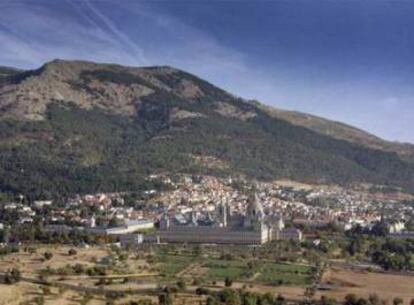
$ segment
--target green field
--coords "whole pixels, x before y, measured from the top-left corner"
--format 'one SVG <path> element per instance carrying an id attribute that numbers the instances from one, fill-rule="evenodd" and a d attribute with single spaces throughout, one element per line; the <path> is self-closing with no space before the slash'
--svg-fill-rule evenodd
<path id="1" fill-rule="evenodd" d="M 246 263 L 242 261 L 230 261 L 214 259 L 215 260 L 209 260 L 206 264 L 202 265 L 208 269 L 206 276 L 207 280 L 222 280 L 227 277 L 239 280 L 243 280 L 247 279 L 248 271 L 246 267 Z"/>
<path id="2" fill-rule="evenodd" d="M 275 285 L 297 285 L 302 286 L 310 284 L 311 280 L 310 276 L 311 268 L 306 266 L 285 264 L 267 263 L 258 262 L 251 268 L 249 268 L 246 262 L 240 261 L 231 261 L 213 260 L 203 266 L 208 268 L 207 279 L 212 280 L 221 280 L 228 277 L 234 280 Z"/>
<path id="3" fill-rule="evenodd" d="M 276 285 L 297 285 L 301 286 L 311 284 L 311 279 L 310 277 L 311 273 L 311 268 L 306 266 L 296 265 L 279 264 L 271 263 L 266 263 L 261 266 L 258 277 L 254 280 L 261 283 Z"/>
<path id="4" fill-rule="evenodd" d="M 171 278 L 176 277 L 178 273 L 193 264 L 197 264 L 205 270 L 202 275 L 195 273 L 194 278 L 202 278 L 208 281 L 220 281 L 230 277 L 234 281 L 240 281 L 250 283 L 258 283 L 270 285 L 283 285 L 304 286 L 311 283 L 311 267 L 302 265 L 288 264 L 265 262 L 257 260 L 250 264 L 245 260 L 239 260 L 237 259 L 229 260 L 213 258 L 205 258 L 189 255 L 160 254 L 156 256 L 156 270 L 166 277 Z M 187 276 L 192 276 L 192 268 L 189 268 Z"/>
<path id="5" fill-rule="evenodd" d="M 195 257 L 188 256 L 170 255 L 158 255 L 157 258 L 156 269 L 162 274 L 167 277 L 173 277 L 178 273 L 187 267 L 191 264 L 195 262 Z"/>

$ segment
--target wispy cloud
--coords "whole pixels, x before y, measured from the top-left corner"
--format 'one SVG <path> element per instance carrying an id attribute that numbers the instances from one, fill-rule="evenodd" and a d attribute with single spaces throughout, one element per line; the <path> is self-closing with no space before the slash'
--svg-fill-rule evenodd
<path id="1" fill-rule="evenodd" d="M 141 47 L 140 47 L 124 33 L 118 29 L 114 22 L 104 14 L 97 8 L 95 7 L 91 1 L 85 0 L 85 2 L 88 8 L 102 21 L 112 34 L 114 34 L 124 45 L 125 49 L 131 49 L 135 56 L 137 56 L 139 62 L 143 64 L 149 64 L 149 61 L 145 57 L 144 52 Z"/>
<path id="2" fill-rule="evenodd" d="M 378 68 L 379 57 L 367 58 L 357 58 L 357 49 L 341 47 L 348 42 L 341 37 L 339 47 L 333 43 L 340 37 L 346 36 L 347 26 L 340 26 L 342 35 L 331 35 L 335 30 L 324 32 L 328 20 L 322 17 L 323 23 L 318 28 L 319 10 L 311 9 L 306 16 L 299 14 L 299 19 L 295 19 L 297 9 L 293 9 L 284 17 L 282 8 L 277 10 L 278 19 L 274 22 L 273 14 L 251 14 L 249 10 L 255 5 L 248 5 L 241 17 L 228 10 L 227 14 L 215 20 L 216 14 L 222 14 L 222 8 L 234 5 L 231 1 L 224 5 L 219 1 L 213 1 L 216 5 L 210 12 L 208 24 L 198 23 L 191 10 L 189 15 L 192 22 L 182 14 L 163 8 L 162 1 L 143 0 L 139 1 L 55 0 L 14 0 L 0 2 L 0 65 L 9 65 L 24 68 L 35 68 L 54 58 L 79 59 L 138 66 L 147 65 L 171 65 L 196 74 L 240 96 L 255 98 L 272 105 L 328 117 L 355 125 L 387 138 L 414 141 L 414 135 L 410 128 L 414 117 L 412 76 L 397 78 L 398 68 L 392 73 L 387 73 Z M 232 32 L 227 27 L 227 19 L 248 23 L 245 27 L 246 33 L 240 31 L 240 22 Z M 342 56 L 348 55 L 347 51 L 353 54 L 347 63 L 361 62 L 356 69 L 347 64 L 340 64 Z M 220 27 L 229 32 L 233 43 L 210 29 Z M 371 46 L 383 46 L 381 33 L 379 43 L 367 46 L 366 51 L 385 49 Z M 399 49 L 387 48 L 393 59 L 398 57 Z M 360 48 L 368 35 L 361 34 L 363 39 L 357 41 L 356 47 Z M 329 57 L 327 61 L 318 61 L 314 54 Z M 260 6 L 266 10 L 274 4 L 265 2 Z M 374 60 L 376 65 L 365 65 L 368 60 Z M 204 6 L 200 6 L 200 15 L 204 16 Z M 349 16 L 340 22 L 352 22 Z M 329 53 L 329 43 L 333 44 L 333 52 Z M 244 9 L 239 4 L 234 3 L 236 9 Z M 198 1 L 190 2 L 193 8 Z M 355 38 L 355 30 L 349 37 Z M 269 58 L 262 58 L 260 54 L 265 54 Z M 297 56 L 290 58 L 291 51 Z"/>
<path id="3" fill-rule="evenodd" d="M 118 7 L 125 19 L 134 20 L 138 30 L 119 26 L 119 21 L 98 5 L 102 3 L 88 0 L 66 0 L 59 6 L 50 6 L 48 1 L 40 2 L 35 5 L 31 2 L 17 1 L 4 6 L 0 15 L 0 24 L 8 24 L 14 31 L 7 31 L 0 26 L 1 43 L 0 48 L 0 64 L 8 64 L 32 67 L 54 58 L 75 58 L 99 61 L 108 61 L 132 65 L 169 64 L 207 77 L 215 75 L 232 76 L 248 71 L 244 56 L 241 52 L 223 45 L 207 33 L 188 25 L 177 18 L 159 12 L 150 5 L 144 5 L 143 3 L 129 4 L 127 8 L 123 2 Z M 168 40 L 168 44 L 163 43 Z"/>
<path id="4" fill-rule="evenodd" d="M 222 43 L 209 33 L 191 25 L 180 19 L 159 10 L 155 7 L 150 5 L 145 6 L 141 2 L 140 5 L 132 6 L 128 6 L 127 8 L 133 19 L 143 21 L 136 26 L 145 29 L 136 33 L 131 33 L 138 42 L 144 34 L 143 31 L 147 31 L 151 32 L 151 36 L 144 45 L 149 45 L 146 50 L 147 56 L 152 63 L 171 65 L 188 71 L 194 73 L 211 81 L 235 93 L 234 89 L 238 87 L 233 85 L 240 81 L 245 81 L 252 76 L 252 69 L 249 65 L 247 55 L 235 48 L 230 47 Z"/>
<path id="5" fill-rule="evenodd" d="M 58 11 L 43 5 L 34 5 L 30 2 L 14 2 L 3 7 L 0 16 L 0 24 L 6 24 L 14 31 L 9 31 L 4 27 L 0 27 L 0 64 L 16 65 L 25 68 L 38 66 L 44 62 L 55 58 L 80 59 L 115 62 L 123 62 L 127 64 L 139 65 L 144 63 L 135 51 L 128 49 L 115 37 L 97 25 L 87 25 L 76 18 L 76 14 L 68 15 L 63 15 Z"/>

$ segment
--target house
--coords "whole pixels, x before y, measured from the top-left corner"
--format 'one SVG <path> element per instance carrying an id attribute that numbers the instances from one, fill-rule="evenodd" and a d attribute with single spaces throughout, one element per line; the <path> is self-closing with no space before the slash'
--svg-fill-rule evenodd
<path id="1" fill-rule="evenodd" d="M 139 219 L 137 220 L 125 220 L 124 225 L 116 227 L 110 228 L 100 228 L 96 227 L 92 228 L 89 228 L 88 231 L 89 232 L 93 234 L 104 235 L 122 235 L 135 232 L 137 231 L 148 230 L 154 228 L 154 222 L 151 220 L 143 219 Z"/>
<path id="2" fill-rule="evenodd" d="M 52 205 L 52 201 L 50 200 L 36 200 L 38 201 L 34 201 L 33 206 L 36 208 L 43 208 L 43 207 Z"/>
<path id="3" fill-rule="evenodd" d="M 136 248 L 143 243 L 144 239 L 144 238 L 143 234 L 131 233 L 133 234 L 129 234 L 121 235 L 120 237 L 120 241 L 121 247 L 126 248 Z"/>
<path id="4" fill-rule="evenodd" d="M 283 228 L 279 233 L 279 239 L 282 240 L 292 240 L 301 241 L 303 238 L 301 230 L 300 230 L 296 228 Z"/>

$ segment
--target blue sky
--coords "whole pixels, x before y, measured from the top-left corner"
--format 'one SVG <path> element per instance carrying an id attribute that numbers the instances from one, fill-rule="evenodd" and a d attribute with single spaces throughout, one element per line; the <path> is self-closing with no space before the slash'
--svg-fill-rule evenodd
<path id="1" fill-rule="evenodd" d="M 247 0 L 234 1 L 198 0 L 177 1 L 75 0 L 0 0 L 0 65 L 34 68 L 54 58 L 81 59 L 138 66 L 159 65 L 170 65 L 192 72 L 237 95 L 247 98 L 254 98 L 273 106 L 310 113 L 351 124 L 390 140 L 414 142 L 414 1 L 346 0 L 261 1 Z"/>

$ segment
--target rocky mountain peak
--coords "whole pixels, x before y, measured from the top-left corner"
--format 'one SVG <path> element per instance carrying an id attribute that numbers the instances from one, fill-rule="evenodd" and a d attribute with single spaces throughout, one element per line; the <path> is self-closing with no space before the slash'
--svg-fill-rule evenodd
<path id="1" fill-rule="evenodd" d="M 45 63 L 40 69 L 12 73 L 0 78 L 0 188 L 14 192 L 30 193 L 34 190 L 74 193 L 133 189 L 148 173 L 164 171 L 193 173 L 206 173 L 216 175 L 239 174 L 262 179 L 284 178 L 308 182 L 347 184 L 361 182 L 390 185 L 414 191 L 414 150 L 382 140 L 350 126 L 301 113 L 278 110 L 238 98 L 191 74 L 168 66 L 138 68 L 81 61 L 58 60 Z M 212 167 L 200 160 L 213 160 L 219 167 Z"/>
<path id="2" fill-rule="evenodd" d="M 44 120 L 48 105 L 60 101 L 72 102 L 80 107 L 88 109 L 98 107 L 113 113 L 128 115 L 135 115 L 135 104 L 139 102 L 140 98 L 149 94 L 155 90 L 162 90 L 171 91 L 186 98 L 194 98 L 203 94 L 201 89 L 192 80 L 184 78 L 180 70 L 167 66 L 139 68 L 122 66 L 113 64 L 100 64 L 92 62 L 55 59 L 45 64 L 36 70 L 22 72 L 5 79 L 0 85 L 0 118 L 8 118 L 28 120 Z"/>

